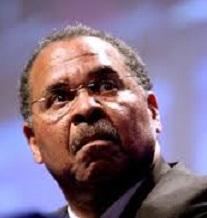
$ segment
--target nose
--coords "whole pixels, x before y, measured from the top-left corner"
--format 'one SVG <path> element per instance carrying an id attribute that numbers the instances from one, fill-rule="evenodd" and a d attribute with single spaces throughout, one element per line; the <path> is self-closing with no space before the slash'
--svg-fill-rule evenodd
<path id="1" fill-rule="evenodd" d="M 73 108 L 71 112 L 71 122 L 77 125 L 84 122 L 91 123 L 95 122 L 100 119 L 104 117 L 104 113 L 102 105 L 100 101 L 94 96 L 90 95 L 87 91 L 83 90 L 81 91 L 80 91 L 75 102 L 74 103 Z"/>

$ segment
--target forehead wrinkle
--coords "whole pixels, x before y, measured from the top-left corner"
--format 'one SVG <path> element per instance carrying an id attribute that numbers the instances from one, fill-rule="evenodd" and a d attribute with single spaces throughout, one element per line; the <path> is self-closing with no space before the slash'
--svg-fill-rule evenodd
<path id="1" fill-rule="evenodd" d="M 78 55 L 75 56 L 70 58 L 66 58 L 63 62 L 63 63 L 67 61 L 72 61 L 79 58 L 86 56 L 92 56 L 99 55 L 97 53 L 88 52 Z"/>
<path id="2" fill-rule="evenodd" d="M 103 77 L 108 76 L 112 76 L 112 77 L 116 76 L 118 78 L 119 76 L 117 72 L 110 66 L 106 65 L 102 65 L 104 66 L 99 66 L 92 69 L 86 74 L 86 78 L 85 79 L 87 80 L 97 76 L 101 78 L 103 75 Z M 65 75 L 60 78 L 51 82 L 48 86 L 49 89 L 54 87 L 63 85 L 64 86 L 69 86 L 71 85 L 71 81 L 70 77 L 67 76 L 69 75 Z"/>
<path id="3" fill-rule="evenodd" d="M 96 77 L 103 78 L 101 77 L 106 77 L 110 76 L 111 78 L 115 78 L 119 80 L 121 80 L 121 79 L 117 72 L 110 66 L 104 65 L 105 66 L 100 66 L 95 68 L 88 72 L 88 73 L 85 79 L 88 80 Z M 47 84 L 49 85 L 43 90 L 44 95 L 51 92 L 51 91 L 56 89 L 65 87 L 70 88 L 71 88 L 71 82 L 69 77 L 67 76 L 61 78 L 56 81 L 51 82 L 51 84 Z"/>
<path id="4" fill-rule="evenodd" d="M 59 65 L 63 64 L 67 62 L 71 62 L 76 60 L 77 59 L 82 58 L 80 57 L 90 56 L 94 56 L 98 55 L 97 53 L 87 52 L 79 55 L 77 55 L 73 57 L 64 58 L 64 60 L 63 60 L 57 64 L 58 63 L 54 63 L 50 65 L 47 67 L 46 67 L 45 71 L 52 69 L 58 66 Z M 57 56 L 56 59 L 53 61 L 51 62 L 56 62 L 57 60 Z M 60 57 L 59 58 L 60 60 Z"/>
<path id="5" fill-rule="evenodd" d="M 57 64 L 55 65 L 54 63 L 49 65 L 45 67 L 44 71 L 38 72 L 38 74 L 44 74 L 48 71 L 52 70 L 57 67 L 59 67 L 57 66 L 63 64 L 67 62 L 74 61 L 79 58 L 87 56 L 93 56 L 97 55 L 97 53 L 89 52 L 85 52 L 85 53 L 78 55 L 77 55 L 73 57 L 65 58 L 62 62 L 57 65 Z M 33 77 L 33 74 L 29 74 L 32 75 L 30 78 Z"/>
<path id="6" fill-rule="evenodd" d="M 43 75 L 48 72 L 51 71 L 56 71 L 56 68 L 58 72 L 63 71 L 66 66 L 70 67 L 70 62 L 75 61 L 80 58 L 80 60 L 79 61 L 83 63 L 87 63 L 87 59 L 85 59 L 81 60 L 82 57 L 87 57 L 97 56 L 100 63 L 104 65 L 101 66 L 109 66 L 112 64 L 110 58 L 115 59 L 113 58 L 118 58 L 118 62 L 121 61 L 117 55 L 117 54 L 113 52 L 109 52 L 106 48 L 101 46 L 101 48 L 95 49 L 94 46 L 90 47 L 91 42 L 88 46 L 83 46 L 84 44 L 81 46 L 76 46 L 75 50 L 72 46 L 72 51 L 69 47 L 64 48 L 61 52 L 56 46 L 55 50 L 53 47 L 53 52 L 45 51 L 47 53 L 42 53 L 42 55 L 40 59 L 40 63 L 42 66 L 43 71 L 41 71 L 40 66 L 39 69 L 41 72 L 35 72 L 41 75 Z M 64 79 L 65 82 L 65 78 L 61 78 L 56 74 L 53 81 L 54 83 L 56 79 Z M 46 63 L 44 60 L 43 61 L 42 63 L 41 59 L 46 59 Z M 120 71 L 116 68 L 116 73 L 118 74 L 117 70 Z M 91 72 L 87 72 L 89 73 L 88 76 Z M 67 79 L 69 78 L 66 75 Z M 94 43 L 91 44 L 94 45 Z M 120 75 L 117 76 L 120 77 Z M 40 77 L 41 80 L 41 76 Z"/>

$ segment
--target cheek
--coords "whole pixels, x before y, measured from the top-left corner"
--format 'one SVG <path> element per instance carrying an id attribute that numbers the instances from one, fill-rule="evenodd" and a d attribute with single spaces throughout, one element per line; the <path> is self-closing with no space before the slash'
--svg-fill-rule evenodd
<path id="1" fill-rule="evenodd" d="M 38 145 L 39 145 L 42 157 L 44 162 L 46 166 L 52 174 L 59 175 L 63 173 L 64 171 L 68 171 L 71 166 L 72 160 L 72 158 L 69 152 L 69 141 L 68 143 L 69 137 L 68 138 L 69 133 L 69 129 L 67 132 L 68 127 L 62 123 L 63 124 L 59 123 L 58 125 L 50 125 L 44 123 L 44 122 L 40 122 L 42 123 L 37 127 L 38 131 L 36 131 L 36 136 Z"/>
<path id="2" fill-rule="evenodd" d="M 133 131 L 136 129 L 136 125 L 140 122 L 138 122 L 138 116 L 141 120 L 142 112 L 140 106 L 142 105 L 138 97 L 130 92 L 131 91 L 122 91 L 124 92 L 120 92 L 118 96 L 115 100 L 111 101 L 107 101 L 104 103 L 105 108 L 107 108 L 108 113 L 114 124 L 118 128 L 120 132 L 124 133 L 126 132 Z"/>
<path id="3" fill-rule="evenodd" d="M 54 125 L 54 124 L 49 125 L 49 124 L 43 122 L 35 129 L 39 130 L 37 132 L 37 136 L 39 136 L 40 143 L 44 145 L 44 144 L 57 145 L 61 145 L 62 149 L 64 147 L 66 147 L 67 139 L 67 131 L 65 131 L 65 128 L 63 124 Z M 51 147 L 53 147 L 52 145 Z"/>
<path id="4" fill-rule="evenodd" d="M 117 99 L 116 101 L 112 102 L 106 102 L 106 106 L 109 112 L 108 113 L 114 125 L 117 129 L 120 135 L 123 144 L 123 148 L 132 155 L 137 155 L 140 159 L 148 149 L 151 150 L 154 146 L 154 141 L 153 132 L 150 123 L 150 115 L 148 112 L 148 108 L 146 103 L 144 97 L 140 97 L 140 98 L 133 94 L 129 93 L 122 93 Z"/>

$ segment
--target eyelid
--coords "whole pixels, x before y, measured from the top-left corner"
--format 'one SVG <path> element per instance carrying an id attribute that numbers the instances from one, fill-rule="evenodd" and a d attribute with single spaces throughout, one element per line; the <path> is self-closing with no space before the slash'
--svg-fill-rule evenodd
<path id="1" fill-rule="evenodd" d="M 117 81 L 109 80 L 105 80 L 100 83 L 101 84 L 109 84 L 115 87 L 119 88 L 119 83 L 118 85 Z"/>
<path id="2" fill-rule="evenodd" d="M 94 82 L 90 82 L 87 86 L 88 88 L 92 90 L 92 89 L 97 88 L 99 89 L 101 85 L 106 84 L 111 84 L 116 87 L 119 88 L 119 84 L 116 83 L 118 82 L 111 79 L 109 80 L 105 79 L 101 79 L 101 80 Z"/>
<path id="3" fill-rule="evenodd" d="M 59 92 L 63 92 L 69 89 L 68 88 L 68 87 L 63 86 L 61 87 L 55 88 L 50 90 L 49 94 L 53 94 L 54 93 L 55 94 Z"/>
<path id="4" fill-rule="evenodd" d="M 98 84 L 102 84 L 102 83 L 106 82 L 110 83 L 114 85 L 118 88 L 122 89 L 123 87 L 123 81 L 119 78 L 102 78 L 104 77 L 93 80 L 87 84 L 81 84 L 79 87 L 75 88 L 71 88 L 67 86 L 69 85 L 63 84 L 59 84 L 49 88 L 44 96 L 45 99 L 49 99 L 49 98 L 53 97 L 59 93 L 64 92 L 72 94 L 73 92 L 77 92 L 79 90 L 83 88 L 87 88 L 91 89 L 95 88 Z"/>

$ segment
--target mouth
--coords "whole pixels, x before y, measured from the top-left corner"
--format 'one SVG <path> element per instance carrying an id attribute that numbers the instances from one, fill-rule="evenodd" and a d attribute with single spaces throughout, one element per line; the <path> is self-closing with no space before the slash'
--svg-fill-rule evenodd
<path id="1" fill-rule="evenodd" d="M 97 146 L 95 147 L 104 146 L 110 144 L 115 144 L 120 143 L 120 140 L 112 135 L 102 133 L 104 134 L 94 134 L 94 135 L 82 138 L 82 140 L 78 142 L 75 141 L 71 146 L 71 149 L 74 154 L 76 153 L 83 148 L 88 147 Z"/>
<path id="2" fill-rule="evenodd" d="M 91 141 L 83 145 L 77 152 L 77 156 L 79 160 L 81 160 L 82 163 L 84 163 L 85 167 L 89 167 L 91 169 L 95 169 L 106 168 L 106 166 L 107 166 L 111 167 L 107 164 L 110 164 L 114 162 L 115 159 L 116 161 L 118 156 L 119 158 L 120 151 L 119 146 L 117 146 L 114 142 L 107 140 L 99 140 L 101 139 L 97 140 Z"/>

